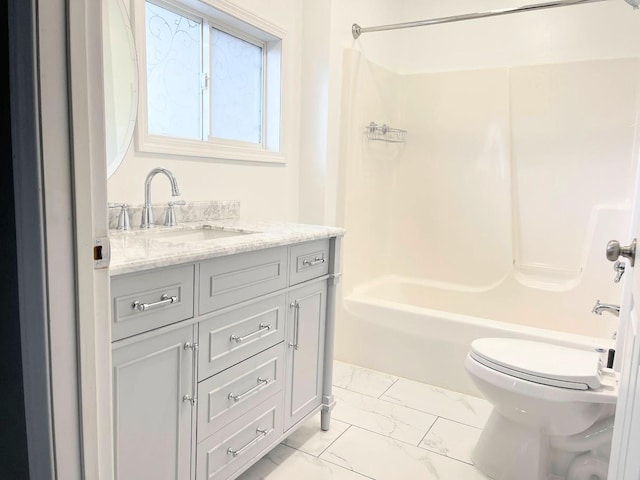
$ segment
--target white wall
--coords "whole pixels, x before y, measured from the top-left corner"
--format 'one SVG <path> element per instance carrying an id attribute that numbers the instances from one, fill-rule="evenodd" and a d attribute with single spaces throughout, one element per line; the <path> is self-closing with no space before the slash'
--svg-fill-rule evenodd
<path id="1" fill-rule="evenodd" d="M 191 201 L 232 199 L 241 201 L 241 217 L 245 219 L 296 221 L 298 217 L 298 182 L 301 108 L 300 101 L 302 10 L 301 0 L 271 0 L 267 4 L 260 0 L 234 0 L 230 2 L 273 23 L 287 31 L 288 57 L 283 60 L 286 64 L 284 70 L 286 77 L 282 80 L 287 84 L 288 108 L 282 112 L 283 126 L 286 132 L 286 165 L 231 162 L 216 160 L 200 160 L 172 155 L 141 154 L 131 147 L 123 163 L 108 181 L 108 201 L 141 205 L 144 201 L 144 183 L 146 175 L 152 168 L 160 166 L 169 169 L 177 178 L 184 200 Z M 171 199 L 168 181 L 160 175 L 152 183 L 152 202 L 158 203 Z"/>

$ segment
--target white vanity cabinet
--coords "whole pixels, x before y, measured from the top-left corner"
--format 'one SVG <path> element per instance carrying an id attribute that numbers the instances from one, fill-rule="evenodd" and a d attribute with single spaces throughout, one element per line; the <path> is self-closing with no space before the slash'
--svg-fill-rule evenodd
<path id="1" fill-rule="evenodd" d="M 201 260 L 193 263 L 112 276 L 113 406 L 115 471 L 117 480 L 137 480 L 143 478 L 175 480 L 233 480 L 282 440 L 311 415 L 322 410 L 324 430 L 328 428 L 333 399 L 331 391 L 335 293 L 339 272 L 340 236 Z"/>

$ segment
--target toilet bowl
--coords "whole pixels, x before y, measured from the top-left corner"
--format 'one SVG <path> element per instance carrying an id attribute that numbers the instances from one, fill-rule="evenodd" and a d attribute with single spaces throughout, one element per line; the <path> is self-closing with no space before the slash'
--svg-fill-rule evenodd
<path id="1" fill-rule="evenodd" d="M 472 459 L 478 469 L 494 480 L 605 480 L 608 465 L 617 391 L 617 377 L 613 371 L 602 367 L 600 353 L 523 340 L 498 338 L 482 338 L 474 341 L 465 361 L 465 367 L 476 386 L 494 408 L 473 452 Z"/>

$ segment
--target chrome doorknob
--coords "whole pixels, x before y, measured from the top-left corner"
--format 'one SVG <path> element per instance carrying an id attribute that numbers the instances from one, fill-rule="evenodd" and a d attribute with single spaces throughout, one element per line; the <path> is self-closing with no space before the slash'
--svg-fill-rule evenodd
<path id="1" fill-rule="evenodd" d="M 620 243 L 616 240 L 612 240 L 607 243 L 606 254 L 607 259 L 613 262 L 617 261 L 619 257 L 623 257 L 629 259 L 632 267 L 634 266 L 636 250 L 636 240 L 635 238 L 629 246 L 621 247 Z"/>

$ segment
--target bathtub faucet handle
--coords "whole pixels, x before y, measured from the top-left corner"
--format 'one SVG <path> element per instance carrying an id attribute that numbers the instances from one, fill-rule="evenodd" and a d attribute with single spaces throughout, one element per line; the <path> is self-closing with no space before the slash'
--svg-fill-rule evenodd
<path id="1" fill-rule="evenodd" d="M 625 272 L 626 265 L 624 262 L 620 261 L 616 261 L 614 264 L 614 270 L 616 273 L 616 275 L 614 279 L 614 283 L 619 283 L 622 277 Z"/>

